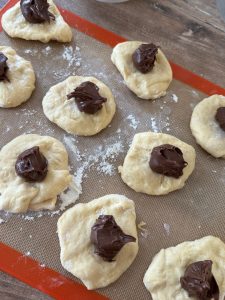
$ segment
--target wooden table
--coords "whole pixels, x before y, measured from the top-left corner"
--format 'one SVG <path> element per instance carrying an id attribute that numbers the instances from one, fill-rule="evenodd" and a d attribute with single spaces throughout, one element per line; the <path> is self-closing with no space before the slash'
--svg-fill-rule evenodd
<path id="1" fill-rule="evenodd" d="M 125 37 L 129 39 L 148 41 L 152 41 L 161 46 L 170 59 L 220 85 L 224 85 L 224 76 L 225 62 L 224 58 L 225 40 L 225 23 L 222 21 L 216 8 L 216 0 L 172 0 L 168 1 L 162 0 L 132 0 L 125 3 L 114 5 L 100 3 L 93 0 L 71 0 L 67 3 L 73 2 L 73 11 L 85 18 Z M 45 300 L 50 298 L 7 275 L 0 272 L 0 299 L 2 300 L 17 299 L 15 300 L 30 299 Z M 0 0 L 0 8 L 7 1 L 5 0 Z M 60 4 L 60 0 L 56 1 Z"/>

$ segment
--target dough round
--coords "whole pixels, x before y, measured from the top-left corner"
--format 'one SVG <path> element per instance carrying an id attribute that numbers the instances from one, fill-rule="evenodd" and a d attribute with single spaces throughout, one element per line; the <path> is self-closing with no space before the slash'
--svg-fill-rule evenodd
<path id="1" fill-rule="evenodd" d="M 225 107 L 225 97 L 220 95 L 213 95 L 213 96 L 206 98 L 196 105 L 193 111 L 190 124 L 191 131 L 197 142 L 201 147 L 213 156 L 217 158 L 221 157 L 225 159 L 225 131 L 222 130 L 219 125 L 215 119 L 215 115 L 218 108 L 222 106 Z"/>
<path id="2" fill-rule="evenodd" d="M 0 82 L 0 107 L 7 108 L 14 107 L 18 106 L 29 99 L 32 93 L 35 88 L 35 74 L 32 66 L 30 62 L 19 56 L 12 48 L 4 46 L 0 46 L 0 51 L 8 58 L 7 63 L 9 68 L 7 71 L 7 75 L 9 82 L 5 80 Z"/>
<path id="3" fill-rule="evenodd" d="M 25 212 L 29 210 L 35 211 L 45 209 L 54 209 L 57 198 L 58 195 L 67 188 L 72 178 L 69 173 L 68 162 L 68 154 L 63 144 L 54 138 L 47 136 L 42 136 L 34 134 L 28 134 L 26 135 L 21 135 L 14 139 L 2 148 L 0 152 L 0 210 L 3 210 L 15 213 Z M 27 149 L 34 147 L 35 146 L 39 146 L 41 153 L 45 156 L 48 161 L 48 172 L 46 178 L 41 182 L 27 182 L 16 174 L 15 169 L 15 165 L 18 155 Z"/>
<path id="4" fill-rule="evenodd" d="M 5 12 L 2 17 L 2 26 L 6 33 L 10 36 L 14 38 L 21 38 L 27 40 L 37 40 L 46 43 L 52 40 L 56 40 L 60 42 L 70 42 L 72 39 L 72 32 L 68 24 L 64 20 L 56 6 L 52 0 L 47 0 L 50 6 L 49 11 L 55 15 L 55 21 L 51 21 L 50 23 L 46 22 L 39 24 L 32 24 L 27 21 L 23 16 L 20 7 L 20 1 L 14 6 Z"/>
<path id="5" fill-rule="evenodd" d="M 119 166 L 119 173 L 121 173 L 122 180 L 130 187 L 137 192 L 142 192 L 151 195 L 161 195 L 166 194 L 175 190 L 180 189 L 184 186 L 185 182 L 195 168 L 195 151 L 193 147 L 170 135 L 161 133 L 145 132 L 143 133 L 139 133 L 135 135 L 130 148 L 125 158 L 123 166 Z M 163 144 L 171 144 L 179 148 L 183 153 L 184 160 L 189 164 L 183 169 L 183 175 L 177 179 L 175 178 L 166 176 L 153 172 L 149 166 L 150 155 L 154 147 L 162 145 Z"/>
<path id="6" fill-rule="evenodd" d="M 220 293 L 219 300 L 224 300 L 225 292 L 225 270 L 224 266 L 225 258 L 225 244 L 218 238 L 212 236 L 208 236 L 198 240 L 181 243 L 175 247 L 171 247 L 166 249 L 162 249 L 153 259 L 144 277 L 144 283 L 146 287 L 151 294 L 153 300 L 190 300 L 195 298 L 190 298 L 185 290 L 181 288 L 180 281 L 180 277 L 183 276 L 188 265 L 195 262 L 205 260 L 213 260 L 212 272 L 219 287 Z"/>
<path id="7" fill-rule="evenodd" d="M 106 127 L 111 121 L 115 113 L 116 107 L 115 101 L 113 96 L 109 88 L 103 83 L 97 79 L 93 77 L 71 76 L 64 81 L 50 88 L 50 89 L 45 96 L 42 103 L 43 107 L 44 113 L 49 120 L 55 123 L 60 127 L 69 133 L 79 135 L 86 136 L 90 136 L 96 134 Z M 67 95 L 71 93 L 74 89 L 82 83 L 88 81 L 92 82 L 99 87 L 99 94 L 103 97 L 107 98 L 107 102 L 103 104 L 102 109 L 93 115 L 84 113 L 79 110 L 75 102 L 74 98 L 68 100 Z"/>
<path id="8" fill-rule="evenodd" d="M 91 228 L 94 224 L 99 215 L 104 214 L 109 215 L 113 215 L 117 224 L 120 226 L 124 233 L 131 235 L 137 239 L 136 218 L 134 202 L 121 195 L 107 195 L 85 204 L 78 204 L 66 211 L 58 220 L 58 232 L 61 250 L 61 262 L 64 268 L 82 281 L 88 289 L 95 289 L 107 286 L 116 280 L 125 272 L 135 259 L 138 251 L 138 241 L 126 244 L 115 257 L 115 261 L 111 262 L 107 262 L 94 253 L 94 248 L 90 241 Z"/>
<path id="9" fill-rule="evenodd" d="M 146 99 L 155 99 L 164 96 L 172 80 L 172 70 L 168 61 L 163 53 L 159 48 L 158 51 L 154 67 L 149 73 L 143 74 L 136 69 L 133 63 L 132 59 L 132 55 L 134 52 L 143 42 L 135 41 L 129 41 L 118 44 L 113 50 L 111 57 L 112 62 L 116 65 L 129 89 L 135 93 L 139 98 Z"/>

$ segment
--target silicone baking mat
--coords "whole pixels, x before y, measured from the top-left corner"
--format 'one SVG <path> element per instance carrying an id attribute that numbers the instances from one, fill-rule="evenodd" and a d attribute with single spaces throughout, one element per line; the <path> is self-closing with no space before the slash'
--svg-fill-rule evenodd
<path id="1" fill-rule="evenodd" d="M 59 255 L 60 251 L 56 228 L 57 219 L 61 213 L 58 206 L 53 213 L 29 213 L 25 215 L 11 215 L 1 211 L 0 238 L 0 270 L 8 273 L 44 292 L 55 299 L 106 299 L 121 300 L 152 299 L 142 282 L 143 276 L 153 257 L 160 249 L 211 234 L 223 239 L 225 231 L 223 226 L 225 205 L 224 200 L 225 165 L 223 160 L 212 158 L 197 145 L 190 131 L 189 124 L 192 111 L 195 105 L 207 95 L 217 93 L 225 95 L 224 89 L 189 71 L 171 62 L 175 78 L 166 96 L 155 101 L 145 101 L 139 99 L 127 89 L 119 73 L 110 60 L 111 47 L 125 39 L 83 19 L 68 10 L 60 9 L 67 22 L 73 27 L 74 38 L 71 44 L 50 43 L 46 45 L 36 42 L 32 42 L 9 38 L 4 32 L 0 33 L 1 44 L 13 47 L 19 54 L 32 62 L 37 78 L 36 89 L 29 101 L 18 108 L 0 110 L 1 125 L 0 130 L 1 138 L 0 143 L 1 147 L 17 136 L 26 133 L 46 134 L 57 138 L 64 143 L 69 153 L 71 170 L 75 175 L 77 181 L 82 182 L 82 193 L 77 201 L 86 202 L 109 193 L 123 194 L 135 201 L 137 216 L 137 223 L 147 223 L 139 232 L 139 244 L 140 248 L 137 258 L 131 266 L 115 283 L 99 291 L 102 295 L 87 291 L 78 280 L 63 269 L 60 263 Z M 123 183 L 116 169 L 122 163 L 133 137 L 135 133 L 149 130 L 172 134 L 195 147 L 197 154 L 196 168 L 183 189 L 162 197 L 156 197 L 135 193 Z M 109 86 L 114 94 L 117 105 L 117 112 L 110 126 L 95 137 L 78 137 L 69 135 L 46 119 L 43 113 L 41 104 L 43 97 L 51 86 L 65 79 L 71 74 L 95 76 Z M 10 1 L 0 14 L 5 11 L 18 1 Z M 61 6 L 67 1 L 60 1 Z"/>

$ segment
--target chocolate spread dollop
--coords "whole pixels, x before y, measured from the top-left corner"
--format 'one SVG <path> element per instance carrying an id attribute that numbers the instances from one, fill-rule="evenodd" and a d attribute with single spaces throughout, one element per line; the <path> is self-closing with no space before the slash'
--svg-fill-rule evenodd
<path id="1" fill-rule="evenodd" d="M 209 300 L 213 299 L 215 300 L 219 300 L 219 289 L 215 279 L 212 273 L 212 261 L 210 260 L 206 260 L 204 261 L 200 261 L 190 264 L 187 268 L 185 272 L 183 277 L 180 278 L 180 282 L 183 289 L 185 289 L 188 293 L 189 297 L 195 297 L 200 300 Z"/>
<path id="2" fill-rule="evenodd" d="M 225 107 L 219 107 L 217 110 L 215 117 L 216 120 L 221 128 L 221 129 L 225 131 Z"/>
<path id="3" fill-rule="evenodd" d="M 8 78 L 6 74 L 8 69 L 7 62 L 8 58 L 1 52 L 0 53 L 0 81 L 4 81 L 5 80 L 9 81 Z"/>
<path id="4" fill-rule="evenodd" d="M 94 245 L 95 250 L 93 251 L 97 254 L 105 260 L 105 261 L 112 262 L 114 258 L 126 243 L 135 242 L 137 239 L 132 236 L 128 235 L 127 236 L 117 224 L 113 216 L 111 215 L 100 215 L 91 229 L 91 235 L 90 237 L 91 241 Z"/>
<path id="5" fill-rule="evenodd" d="M 150 159 L 149 163 L 150 167 L 154 172 L 167 176 L 171 177 L 178 178 L 183 175 L 183 169 L 187 166 L 187 162 L 184 161 L 182 152 L 179 148 L 169 144 L 164 144 L 153 148 Z"/>
<path id="6" fill-rule="evenodd" d="M 35 146 L 22 152 L 18 157 L 15 166 L 15 168 L 17 175 L 23 178 L 27 181 L 34 182 L 38 182 L 43 181 L 47 174 L 48 170 L 48 162 L 44 155 L 39 151 L 39 147 Z"/>
<path id="7" fill-rule="evenodd" d="M 88 81 L 84 82 L 76 88 L 73 92 L 68 95 L 67 96 L 68 99 L 74 98 L 79 110 L 88 114 L 94 114 L 101 109 L 102 109 L 102 104 L 108 100 L 99 94 L 99 87 L 92 82 Z"/>
<path id="8" fill-rule="evenodd" d="M 30 23 L 39 23 L 50 22 L 50 20 L 55 20 L 55 16 L 50 12 L 48 11 L 49 5 L 47 1 L 48 0 L 21 0 L 20 3 L 20 5 L 21 11 L 25 19 Z"/>
<path id="9" fill-rule="evenodd" d="M 141 44 L 135 51 L 132 56 L 132 59 L 135 66 L 140 72 L 145 74 L 146 73 L 150 72 L 153 68 L 155 63 L 156 57 L 156 55 L 158 51 L 158 47 L 152 43 L 148 44 Z"/>

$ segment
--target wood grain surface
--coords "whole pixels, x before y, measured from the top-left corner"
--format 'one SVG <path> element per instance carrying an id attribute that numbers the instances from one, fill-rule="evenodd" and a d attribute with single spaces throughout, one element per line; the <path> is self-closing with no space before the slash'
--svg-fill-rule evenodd
<path id="1" fill-rule="evenodd" d="M 98 2 L 94 0 L 69 0 L 64 4 L 65 8 L 71 9 L 77 14 L 85 18 L 129 39 L 148 41 L 152 41 L 161 46 L 164 51 L 170 59 L 192 71 L 193 71 L 220 85 L 224 85 L 224 76 L 225 62 L 224 58 L 225 40 L 225 24 L 220 17 L 216 7 L 216 0 L 171 0 L 167 1 L 163 0 L 131 0 L 125 3 L 119 4 L 106 4 Z M 25 299 L 34 300 L 45 300 L 50 298 L 7 275 L 0 272 L 0 300 L 21 300 Z M 0 7 L 5 4 L 6 0 L 0 0 Z M 59 0 L 56 3 L 61 4 Z"/>

